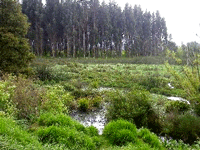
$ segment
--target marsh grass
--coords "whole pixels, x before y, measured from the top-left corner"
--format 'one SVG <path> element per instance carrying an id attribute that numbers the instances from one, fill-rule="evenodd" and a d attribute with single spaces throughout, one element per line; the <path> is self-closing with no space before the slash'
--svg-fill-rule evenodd
<path id="1" fill-rule="evenodd" d="M 108 123 L 105 127 L 103 131 L 103 136 L 104 136 L 109 140 L 111 144 L 121 146 L 126 144 L 130 142 L 135 142 L 137 135 L 137 130 L 135 125 L 127 121 L 123 120 L 119 120 L 115 121 L 112 121 Z"/>
<path id="2" fill-rule="evenodd" d="M 192 146 L 178 142 L 171 142 L 160 145 L 158 141 L 158 137 L 149 130 L 159 134 L 166 134 L 176 139 L 181 139 L 185 142 L 191 143 L 198 139 L 199 133 L 199 118 L 192 114 L 187 115 L 185 114 L 196 112 L 197 114 L 199 107 L 194 111 L 189 110 L 181 105 L 170 105 L 169 110 L 171 111 L 166 111 L 166 97 L 151 93 L 158 93 L 170 96 L 177 96 L 188 97 L 183 88 L 168 71 L 163 64 L 165 58 L 161 57 L 134 57 L 129 59 L 121 58 L 98 59 L 88 58 L 84 59 L 48 58 L 39 57 L 31 65 L 35 73 L 36 79 L 29 79 L 19 76 L 19 80 L 11 79 L 0 80 L 0 105 L 1 109 L 0 116 L 1 120 L 0 125 L 0 148 L 3 149 L 97 149 L 156 149 L 163 149 L 163 146 L 170 149 L 189 149 L 194 147 Z M 97 129 L 93 127 L 85 127 L 67 115 L 72 110 L 76 109 L 88 111 L 93 110 L 101 106 L 104 101 L 108 103 L 107 117 L 109 121 L 104 130 L 103 136 L 98 135 Z M 182 71 L 180 66 L 172 66 L 174 70 L 180 72 Z M 180 109 L 180 113 L 172 112 L 170 107 L 176 109 Z M 19 116 L 14 119 L 21 119 L 16 121 L 4 117 Z M 143 126 L 150 129 L 141 129 L 137 131 L 136 126 L 139 128 Z M 112 90 L 99 91 L 101 88 L 112 89 Z M 197 141 L 194 149 L 198 149 L 199 145 Z M 174 89 L 169 88 L 168 83 L 172 84 Z M 15 105 L 19 101 L 19 108 Z M 189 113 L 183 113 L 186 109 Z M 24 100 L 28 100 L 24 105 Z M 191 136 L 192 140 L 188 140 Z M 15 87 L 17 89 L 15 94 Z"/>
<path id="3" fill-rule="evenodd" d="M 149 130 L 145 128 L 142 128 L 138 130 L 138 137 L 142 139 L 145 143 L 147 143 L 153 148 L 159 148 L 159 150 L 162 146 L 160 139 L 155 134 L 150 132 Z"/>
<path id="4" fill-rule="evenodd" d="M 8 147 L 6 148 L 11 149 L 11 147 L 18 146 L 16 147 L 21 147 L 25 148 L 26 147 L 38 149 L 42 148 L 42 145 L 38 140 L 37 136 L 35 136 L 29 133 L 23 129 L 23 128 L 16 124 L 16 122 L 12 119 L 1 117 L 0 118 L 0 139 L 5 142 L 2 144 L 0 144 L 0 148 L 2 146 L 3 148 Z M 9 144 L 11 145 L 8 145 Z"/>

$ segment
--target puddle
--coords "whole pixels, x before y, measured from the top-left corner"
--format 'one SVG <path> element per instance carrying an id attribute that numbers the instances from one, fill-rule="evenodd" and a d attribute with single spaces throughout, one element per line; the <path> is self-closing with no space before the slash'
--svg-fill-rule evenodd
<path id="1" fill-rule="evenodd" d="M 96 89 L 94 88 L 90 90 L 94 91 L 102 92 L 114 90 L 114 88 L 104 87 L 101 87 L 97 88 Z M 84 91 L 89 90 L 88 87 L 85 87 L 81 89 Z"/>
<path id="2" fill-rule="evenodd" d="M 106 110 L 105 106 L 105 105 L 101 107 L 103 108 L 94 111 L 85 113 L 83 112 L 75 112 L 71 113 L 71 117 L 78 121 L 85 126 L 93 126 L 97 128 L 99 133 L 99 135 L 101 135 L 103 131 L 106 121 L 106 117 L 105 116 Z"/>
<path id="3" fill-rule="evenodd" d="M 174 87 L 170 84 L 172 83 L 168 83 L 169 88 L 174 89 Z"/>
<path id="4" fill-rule="evenodd" d="M 180 97 L 167 97 L 168 100 L 178 101 L 185 102 L 188 104 L 190 104 L 190 102 L 189 101 L 184 99 Z"/>

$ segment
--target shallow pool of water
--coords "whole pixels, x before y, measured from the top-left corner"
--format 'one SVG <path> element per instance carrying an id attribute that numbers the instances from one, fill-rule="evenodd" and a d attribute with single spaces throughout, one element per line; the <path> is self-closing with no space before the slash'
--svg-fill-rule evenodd
<path id="1" fill-rule="evenodd" d="M 99 132 L 100 136 L 102 133 L 106 122 L 106 118 L 105 116 L 106 110 L 105 106 L 101 106 L 103 107 L 99 109 L 94 111 L 88 112 L 84 113 L 86 112 L 82 112 L 76 111 L 78 112 L 73 112 L 71 113 L 71 117 L 78 121 L 85 126 L 93 126 L 97 128 Z"/>

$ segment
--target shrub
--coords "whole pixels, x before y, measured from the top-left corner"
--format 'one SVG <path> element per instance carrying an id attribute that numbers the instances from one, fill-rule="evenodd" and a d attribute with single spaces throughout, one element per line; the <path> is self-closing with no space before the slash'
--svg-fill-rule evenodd
<path id="1" fill-rule="evenodd" d="M 85 97 L 96 96 L 97 94 L 98 93 L 92 90 L 86 89 L 88 90 L 76 89 L 73 91 L 72 90 L 72 95 L 75 96 L 76 99 L 83 97 Z"/>
<path id="2" fill-rule="evenodd" d="M 99 149 L 102 144 L 103 144 L 103 140 L 97 136 L 93 136 L 92 139 L 93 142 L 96 146 L 96 150 L 98 147 Z"/>
<path id="3" fill-rule="evenodd" d="M 109 95 L 110 103 L 110 105 L 108 107 L 107 113 L 106 115 L 108 120 L 115 120 L 121 118 L 127 120 L 128 120 L 133 123 L 135 123 L 138 128 L 142 127 L 142 126 L 150 128 L 158 132 L 159 132 L 160 128 L 159 118 L 152 108 L 150 101 L 149 102 L 150 93 L 146 91 L 142 90 L 133 90 L 130 92 L 126 93 L 114 92 Z"/>
<path id="4" fill-rule="evenodd" d="M 11 85 L 12 84 L 8 81 L 0 81 L 0 110 L 2 114 L 2 116 L 16 116 L 17 114 L 16 110 L 17 111 L 16 107 L 13 102 L 12 99 L 14 95 L 14 91 L 16 87 L 17 86 Z"/>
<path id="5" fill-rule="evenodd" d="M 137 131 L 135 130 L 137 130 L 135 125 L 127 121 L 123 120 L 118 120 L 116 121 L 112 121 L 106 125 L 103 131 L 103 136 L 104 136 L 109 140 L 111 144 L 116 145 L 122 146 L 123 145 L 127 144 L 129 142 L 135 142 Z"/>
<path id="6" fill-rule="evenodd" d="M 178 141 L 174 140 L 170 139 L 172 140 L 165 141 L 163 144 L 163 147 L 167 148 L 169 150 L 194 150 L 199 148 L 190 148 L 190 145 L 185 143 L 181 140 Z"/>
<path id="7" fill-rule="evenodd" d="M 7 81 L 2 81 L 0 82 L 1 86 L 0 87 L 3 94 L 1 94 L 0 99 L 1 109 L 7 113 L 11 114 L 11 110 L 12 111 L 12 115 L 18 118 L 19 119 L 26 119 L 30 120 L 33 119 L 38 116 L 39 112 L 39 106 L 41 102 L 40 92 L 39 91 L 35 85 L 34 85 L 32 80 L 31 79 L 27 79 L 21 75 L 20 75 L 17 77 L 9 75 L 3 77 Z"/>
<path id="8" fill-rule="evenodd" d="M 89 106 L 89 99 L 87 98 L 82 98 L 78 100 L 78 108 L 79 110 L 84 112 L 88 110 Z"/>
<path id="9" fill-rule="evenodd" d="M 81 132 L 78 132 L 77 130 L 67 127 L 49 126 L 51 127 L 43 128 L 39 129 L 37 133 L 40 140 L 41 141 L 44 143 L 62 144 L 64 144 L 66 148 L 73 149 L 88 149 L 90 150 L 95 149 L 95 145 L 90 137 Z"/>
<path id="10" fill-rule="evenodd" d="M 88 126 L 90 127 L 86 127 L 87 133 L 89 136 L 98 136 L 98 129 L 93 126 Z"/>
<path id="11" fill-rule="evenodd" d="M 17 110 L 18 108 L 18 113 L 17 117 L 20 119 L 26 119 L 31 120 L 35 118 L 39 115 L 39 106 L 41 103 L 41 98 L 40 93 L 37 87 L 35 86 L 34 85 L 32 80 L 30 79 L 26 79 L 20 76 L 17 76 L 19 77 L 15 80 L 14 81 L 15 87 L 16 85 L 15 93 L 13 99 L 13 101 L 16 105 Z"/>
<path id="12" fill-rule="evenodd" d="M 65 127 L 64 126 L 76 129 L 77 131 L 81 131 L 85 133 L 88 133 L 88 129 L 87 131 L 86 129 L 83 125 L 78 122 L 74 120 L 69 116 L 61 113 L 62 114 L 57 114 L 49 113 L 50 112 L 41 114 L 39 118 L 38 117 L 38 121 L 39 125 L 43 126 L 47 126 L 47 127 L 55 125 L 53 126 L 61 126 Z"/>
<path id="13" fill-rule="evenodd" d="M 77 88 L 75 86 L 69 83 L 62 83 L 63 86 L 65 90 L 71 92 L 75 90 Z"/>
<path id="14" fill-rule="evenodd" d="M 34 58 L 34 54 L 30 52 L 30 46 L 28 41 L 25 37 L 28 31 L 29 26 L 28 19 L 25 15 L 25 14 L 22 13 L 21 4 L 16 1 L 11 0 L 7 0 L 3 3 L 1 3 L 1 11 L 5 13 L 1 13 L 0 37 L 0 46 L 1 44 L 0 53 L 0 70 L 6 72 L 13 73 L 18 73 L 25 69 L 29 66 L 29 64 L 33 59 Z"/>
<path id="15" fill-rule="evenodd" d="M 48 80 L 52 80 L 53 78 L 52 69 L 46 65 L 44 64 L 40 66 L 37 66 L 36 69 L 36 74 L 38 78 L 42 81 Z"/>
<path id="16" fill-rule="evenodd" d="M 99 81 L 97 80 L 95 80 L 91 82 L 90 85 L 91 88 L 98 88 L 99 86 Z"/>
<path id="17" fill-rule="evenodd" d="M 12 149 L 12 145 L 13 147 L 13 149 L 18 149 L 18 146 L 20 149 L 24 149 L 28 147 L 31 149 L 41 149 L 42 147 L 41 142 L 40 144 L 36 136 L 34 136 L 24 130 L 18 125 L 16 123 L 13 119 L 6 118 L 2 117 L 0 117 L 0 149 L 2 145 L 7 147 L 6 149 Z M 7 142 L 8 145 L 6 146 L 7 145 L 3 145 L 7 143 L 2 144 L 2 141 Z"/>
<path id="18" fill-rule="evenodd" d="M 39 125 L 46 126 L 58 125 L 59 126 L 73 126 L 73 121 L 71 117 L 64 114 L 58 114 L 54 115 L 53 113 L 48 113 L 50 112 L 41 114 L 39 118 L 38 117 L 38 121 Z"/>
<path id="19" fill-rule="evenodd" d="M 140 128 L 142 129 L 139 129 L 138 133 L 138 137 L 141 138 L 142 138 L 142 140 L 146 143 L 147 143 L 153 148 L 161 148 L 162 147 L 161 143 L 159 139 L 155 134 L 151 133 L 148 129 L 144 128 Z"/>
<path id="20" fill-rule="evenodd" d="M 200 116 L 200 102 L 196 102 L 194 105 L 194 110 L 197 115 Z"/>
<path id="21" fill-rule="evenodd" d="M 153 88 L 161 88 L 166 86 L 168 82 L 167 79 L 166 80 L 163 76 L 162 78 L 161 75 L 157 74 L 152 74 L 154 75 L 149 75 L 142 77 L 142 80 L 139 80 L 139 84 L 145 86 L 147 90 L 151 90 Z"/>
<path id="22" fill-rule="evenodd" d="M 198 139 L 199 136 L 200 138 L 200 118 L 192 115 L 193 114 L 185 113 L 187 114 L 178 115 L 168 116 L 168 118 L 166 120 L 167 128 L 166 133 L 170 136 L 175 139 L 180 139 L 187 143 L 191 144 Z"/>
<path id="23" fill-rule="evenodd" d="M 46 93 L 42 96 L 43 100 L 42 104 L 41 105 L 41 109 L 42 113 L 44 111 L 54 113 L 54 114 L 59 113 L 68 113 L 68 110 L 66 106 L 65 105 L 66 101 L 68 101 L 68 96 L 70 96 L 66 94 L 62 86 L 56 85 L 54 86 L 48 86 L 47 89 Z M 70 98 L 71 100 L 71 97 Z"/>
<path id="24" fill-rule="evenodd" d="M 176 111 L 181 112 L 188 111 L 190 107 L 190 105 L 185 102 L 177 101 L 168 101 L 166 104 L 166 112 Z"/>
<path id="25" fill-rule="evenodd" d="M 92 104 L 93 106 L 98 108 L 99 107 L 100 107 L 101 102 L 102 104 L 102 98 L 99 96 L 97 96 L 92 99 Z"/>

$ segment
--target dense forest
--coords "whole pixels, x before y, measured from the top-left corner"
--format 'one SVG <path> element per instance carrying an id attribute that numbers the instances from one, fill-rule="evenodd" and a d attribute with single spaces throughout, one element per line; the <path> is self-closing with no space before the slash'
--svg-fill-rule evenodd
<path id="1" fill-rule="evenodd" d="M 118 4 L 112 1 L 108 4 L 104 2 L 100 3 L 99 0 L 46 0 L 45 6 L 42 2 L 42 0 L 23 0 L 22 5 L 22 12 L 28 16 L 28 20 L 31 24 L 27 37 L 29 39 L 32 50 L 36 55 L 66 56 L 69 57 L 119 57 L 123 55 L 127 57 L 138 56 L 149 56 L 151 55 L 156 56 L 169 46 L 167 29 L 165 19 L 160 14 L 158 10 L 155 14 L 148 11 L 143 11 L 140 6 L 135 5 L 134 8 L 128 4 L 126 4 L 123 10 Z"/>

